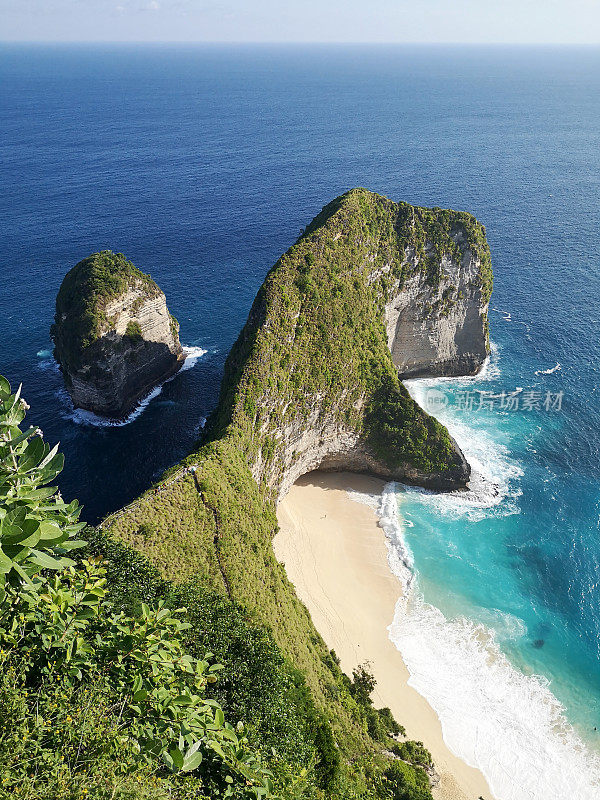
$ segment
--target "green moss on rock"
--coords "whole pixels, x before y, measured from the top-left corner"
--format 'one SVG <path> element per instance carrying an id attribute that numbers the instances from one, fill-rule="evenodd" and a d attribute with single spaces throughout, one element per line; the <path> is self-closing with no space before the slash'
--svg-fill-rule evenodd
<path id="1" fill-rule="evenodd" d="M 70 371 L 76 371 L 80 365 L 81 352 L 113 326 L 106 313 L 107 305 L 132 285 L 143 291 L 141 298 L 159 296 L 160 289 L 149 275 L 142 273 L 123 254 L 105 250 L 91 255 L 76 264 L 65 276 L 57 296 L 55 322 L 51 329 L 57 360 Z"/>

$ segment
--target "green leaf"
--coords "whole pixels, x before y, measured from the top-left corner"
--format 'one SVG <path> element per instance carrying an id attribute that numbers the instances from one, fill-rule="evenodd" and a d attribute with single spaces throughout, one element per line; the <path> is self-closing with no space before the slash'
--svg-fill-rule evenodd
<path id="1" fill-rule="evenodd" d="M 38 468 L 37 478 L 40 484 L 44 484 L 53 480 L 62 471 L 64 464 L 64 456 L 62 453 L 58 453 L 42 468 Z"/>
<path id="2" fill-rule="evenodd" d="M 193 702 L 191 698 L 187 695 L 179 695 L 172 700 L 173 705 L 189 705 Z"/>
<path id="3" fill-rule="evenodd" d="M 163 760 L 167 766 L 171 771 L 175 771 L 174 769 L 174 765 L 173 760 L 169 753 L 165 751 L 161 754 Z"/>
<path id="4" fill-rule="evenodd" d="M 195 769 L 201 764 L 202 760 L 202 753 L 198 752 L 194 752 L 193 754 L 189 755 L 189 750 L 184 759 L 182 767 L 182 771 L 187 772 L 193 771 Z"/>
<path id="5" fill-rule="evenodd" d="M 68 539 L 61 543 L 60 544 L 60 548 L 64 550 L 80 549 L 86 546 L 87 542 L 83 540 Z"/>
<path id="6" fill-rule="evenodd" d="M 63 557 L 59 559 L 54 558 L 46 553 L 38 550 L 32 550 L 30 557 L 31 561 L 43 568 L 58 570 L 68 566 L 75 566 L 75 562 L 70 559 Z"/>
<path id="7" fill-rule="evenodd" d="M 58 453 L 58 444 L 48 451 L 47 455 L 44 458 L 39 465 L 40 470 L 45 467 L 51 463 Z M 43 445 L 46 447 L 48 445 Z"/>
<path id="8" fill-rule="evenodd" d="M 40 437 L 35 437 L 28 444 L 19 462 L 20 470 L 27 471 L 38 466 L 38 465 L 44 456 L 46 451 L 46 446 Z"/>
<path id="9" fill-rule="evenodd" d="M 20 506 L 8 512 L 3 519 L 2 522 L 3 527 L 8 526 L 22 526 L 27 516 L 27 508 L 23 506 Z"/>
<path id="10" fill-rule="evenodd" d="M 77 612 L 75 619 L 78 620 L 83 620 L 90 619 L 96 616 L 96 612 L 94 608 L 86 607 Z"/>
<path id="11" fill-rule="evenodd" d="M 173 765 L 174 769 L 178 771 L 182 769 L 184 761 L 184 757 L 178 747 L 173 747 L 169 752 Z"/>
<path id="12" fill-rule="evenodd" d="M 34 426 L 30 426 L 28 430 L 13 438 L 11 438 L 10 443 L 12 447 L 14 447 L 26 440 L 36 433 L 37 430 Z M 27 447 L 23 454 L 24 456 L 27 451 Z"/>
<path id="13" fill-rule="evenodd" d="M 14 564 L 11 558 L 6 555 L 0 546 L 0 572 L 5 573 L 9 571 L 13 568 Z"/>
<path id="14" fill-rule="evenodd" d="M 46 500 L 53 496 L 57 491 L 57 487 L 46 487 L 35 489 L 30 489 L 26 487 L 22 487 L 19 489 L 18 496 L 20 501 L 29 501 Z M 52 506 L 53 509 L 56 506 Z"/>
<path id="15" fill-rule="evenodd" d="M 3 397 L 10 396 L 11 392 L 11 388 L 9 382 L 5 377 L 0 375 L 0 397 L 5 396 Z"/>
<path id="16" fill-rule="evenodd" d="M 211 739 L 208 743 L 209 747 L 221 757 L 224 761 L 228 761 L 227 757 L 224 752 L 219 743 Z"/>
<path id="17" fill-rule="evenodd" d="M 40 535 L 40 540 L 45 544 L 59 544 L 63 541 L 68 538 L 68 534 L 64 531 L 55 523 L 46 521 L 42 521 L 40 527 L 41 528 Z"/>
<path id="18" fill-rule="evenodd" d="M 34 547 L 39 541 L 41 532 L 40 527 L 40 523 L 36 520 L 30 519 L 24 521 L 21 526 L 14 525 L 9 528 L 5 525 L 3 527 L 2 535 L 3 542 L 13 545 L 17 544 L 28 547 Z"/>

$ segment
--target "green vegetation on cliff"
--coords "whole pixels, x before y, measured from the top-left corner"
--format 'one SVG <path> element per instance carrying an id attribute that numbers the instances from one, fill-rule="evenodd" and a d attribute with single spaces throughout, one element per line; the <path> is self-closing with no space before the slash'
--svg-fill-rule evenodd
<path id="1" fill-rule="evenodd" d="M 55 344 L 57 360 L 73 372 L 78 368 L 81 349 L 89 346 L 112 326 L 106 315 L 106 307 L 109 302 L 120 295 L 129 285 L 142 289 L 144 297 L 153 297 L 160 294 L 160 290 L 150 276 L 141 272 L 122 254 L 106 250 L 91 255 L 76 264 L 65 276 L 57 296 L 55 321 L 51 331 Z"/>
<path id="2" fill-rule="evenodd" d="M 432 284 L 437 280 L 431 253 L 459 258 L 467 247 L 480 258 L 482 296 L 492 289 L 484 265 L 490 259 L 483 228 L 471 215 L 450 211 L 417 209 L 356 189 L 327 206 L 269 273 L 254 303 L 248 321 L 227 360 L 219 405 L 209 424 L 206 443 L 131 506 L 106 521 L 103 528 L 111 537 L 144 554 L 165 579 L 198 595 L 186 606 L 200 609 L 194 625 L 213 631 L 215 606 L 229 620 L 239 614 L 263 631 L 282 661 L 276 684 L 282 689 L 274 703 L 287 705 L 296 745 L 288 752 L 284 734 L 275 727 L 255 728 L 261 747 L 277 741 L 274 758 L 280 769 L 305 785 L 289 797 L 402 798 L 409 800 L 430 796 L 423 772 L 401 762 L 390 763 L 382 750 L 390 748 L 395 723 L 362 699 L 326 647 L 272 552 L 271 541 L 277 529 L 275 502 L 285 472 L 298 456 L 285 439 L 286 431 L 344 430 L 356 433 L 376 459 L 390 468 L 412 470 L 423 476 L 452 474 L 457 469 L 457 454 L 445 429 L 418 408 L 400 383 L 388 349 L 383 317 L 386 301 L 416 269 L 423 270 Z M 223 694 L 225 711 L 262 717 L 260 700 L 247 689 L 248 699 L 243 704 Z M 256 664 L 249 653 L 240 674 L 255 674 Z M 424 257 L 415 263 L 414 252 Z"/>
<path id="3" fill-rule="evenodd" d="M 406 466 L 424 473 L 444 473 L 457 467 L 456 455 L 444 428 L 421 411 L 400 383 L 389 351 L 383 319 L 385 305 L 417 269 L 431 276 L 433 263 L 438 264 L 445 255 L 458 260 L 467 248 L 482 260 L 482 295 L 491 291 L 491 279 L 488 275 L 489 252 L 482 226 L 469 213 L 423 209 L 397 203 L 362 189 L 356 189 L 329 204 L 271 270 L 257 296 L 246 325 L 227 360 L 220 403 L 213 422 L 215 436 L 230 437 L 252 465 L 260 458 L 262 478 L 272 489 L 282 478 L 281 448 L 274 446 L 283 427 L 302 423 L 317 409 L 320 421 L 326 418 L 348 429 L 363 432 L 369 448 L 391 467 Z M 414 254 L 422 259 L 414 266 Z"/>
<path id="4" fill-rule="evenodd" d="M 202 446 L 136 501 L 76 541 L 78 506 L 66 506 L 47 484 L 63 465 L 56 453 L 48 453 L 36 431 L 21 435 L 22 410 L 4 382 L 0 386 L 1 411 L 11 420 L 6 432 L 3 466 L 0 574 L 8 576 L 0 613 L 1 656 L 0 709 L 7 723 L 0 739 L 0 775 L 6 790 L 35 800 L 95 798 L 171 798 L 279 797 L 288 800 L 430 800 L 428 755 L 419 744 L 399 741 L 402 729 L 387 709 L 375 709 L 370 698 L 373 682 L 368 670 L 358 667 L 351 678 L 343 674 L 273 554 L 271 542 L 277 528 L 275 504 L 285 476 L 304 455 L 299 441 L 306 432 L 316 448 L 329 437 L 353 437 L 380 468 L 418 479 L 464 480 L 460 459 L 445 429 L 418 408 L 400 383 L 388 349 L 384 320 L 385 305 L 416 270 L 435 289 L 444 255 L 459 260 L 467 249 L 479 256 L 482 297 L 492 288 L 484 230 L 469 214 L 414 208 L 359 189 L 342 196 L 325 208 L 269 273 L 226 365 L 221 397 Z M 123 289 L 121 281 L 145 279 L 149 293 L 156 286 L 121 256 L 101 252 L 70 272 L 56 310 L 77 308 L 77 334 L 93 339 L 103 327 L 105 302 Z"/>

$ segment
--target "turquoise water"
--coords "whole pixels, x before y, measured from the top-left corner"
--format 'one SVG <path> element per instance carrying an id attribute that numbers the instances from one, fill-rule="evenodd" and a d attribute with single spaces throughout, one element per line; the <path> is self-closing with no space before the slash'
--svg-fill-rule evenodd
<path id="1" fill-rule="evenodd" d="M 592 741 L 594 726 L 600 727 L 598 645 L 597 631 L 600 620 L 595 612 L 600 542 L 589 522 L 597 523 L 600 494 L 597 483 L 574 473 L 567 474 L 547 457 L 547 440 L 567 437 L 568 396 L 563 402 L 563 411 L 468 411 L 458 408 L 458 399 L 464 392 L 516 390 L 503 370 L 503 352 L 497 349 L 491 365 L 497 365 L 497 376 L 468 384 L 457 381 L 430 384 L 443 391 L 451 401 L 445 412 L 436 415 L 446 422 L 467 453 L 476 478 L 483 476 L 480 486 L 463 496 L 433 498 L 409 490 L 402 495 L 401 516 L 411 524 L 406 532 L 425 597 L 449 615 L 461 613 L 496 629 L 498 641 L 520 667 L 552 677 L 554 693 L 570 707 L 572 717 Z M 533 377 L 527 385 L 545 393 L 547 385 L 560 392 L 560 375 Z M 412 384 L 411 389 L 420 400 L 425 387 Z"/>
<path id="2" fill-rule="evenodd" d="M 408 381 L 409 389 L 417 401 L 444 422 L 464 450 L 473 470 L 469 491 L 443 496 L 407 488 L 400 489 L 397 496 L 401 529 L 396 548 L 409 568 L 408 608 L 399 612 L 390 632 L 406 659 L 416 687 L 428 698 L 440 715 L 448 743 L 471 764 L 483 770 L 500 798 L 578 797 L 584 800 L 600 797 L 600 742 L 598 648 L 597 584 L 600 549 L 597 533 L 598 485 L 591 478 L 565 469 L 560 447 L 573 437 L 573 399 L 563 387 L 573 384 L 564 373 L 570 367 L 556 362 L 528 372 L 516 371 L 509 360 L 511 345 L 523 348 L 526 340 L 511 313 L 494 311 L 494 329 L 502 332 L 503 346 L 494 345 L 490 362 L 476 380 Z M 502 408 L 503 394 L 512 396 L 513 407 Z"/>
<path id="3" fill-rule="evenodd" d="M 490 324 L 497 353 L 478 389 L 565 392 L 561 411 L 463 411 L 457 406 L 461 383 L 412 384 L 411 390 L 426 402 L 426 391 L 436 386 L 450 398 L 442 414 L 475 467 L 471 495 L 435 497 L 409 490 L 399 493 L 404 526 L 398 544 L 414 559 L 412 611 L 393 631 L 421 689 L 436 705 L 456 749 L 494 774 L 502 800 L 600 798 L 600 789 L 561 779 L 595 769 L 591 751 L 581 753 L 563 727 L 563 715 L 592 749 L 600 726 L 600 410 L 598 399 L 600 352 L 600 48 L 376 47 L 0 46 L 0 153 L 3 175 L 0 197 L 0 371 L 24 388 L 32 420 L 67 456 L 60 487 L 66 498 L 79 497 L 90 522 L 132 499 L 195 444 L 204 418 L 216 404 L 224 360 L 269 269 L 323 205 L 348 188 L 362 185 L 400 201 L 472 211 L 485 223 L 493 257 L 495 281 Z M 66 270 L 89 253 L 106 247 L 123 252 L 158 281 L 181 325 L 182 343 L 207 352 L 165 386 L 129 425 L 106 429 L 72 412 L 51 359 L 49 333 L 56 293 Z M 562 751 L 552 729 L 562 729 Z M 547 757 L 562 769 L 557 777 Z"/>

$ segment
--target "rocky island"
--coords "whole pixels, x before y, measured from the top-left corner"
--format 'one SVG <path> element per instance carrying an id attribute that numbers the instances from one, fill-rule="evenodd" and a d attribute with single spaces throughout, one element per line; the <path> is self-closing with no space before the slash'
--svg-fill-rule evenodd
<path id="1" fill-rule="evenodd" d="M 51 332 L 55 347 L 54 356 L 59 364 L 74 406 L 111 418 L 124 418 L 151 389 L 176 373 L 185 359 L 178 335 L 178 323 L 168 310 L 164 294 L 150 277 L 139 270 L 121 254 L 103 251 L 94 254 L 81 261 L 67 273 L 58 292 L 55 319 Z"/>

